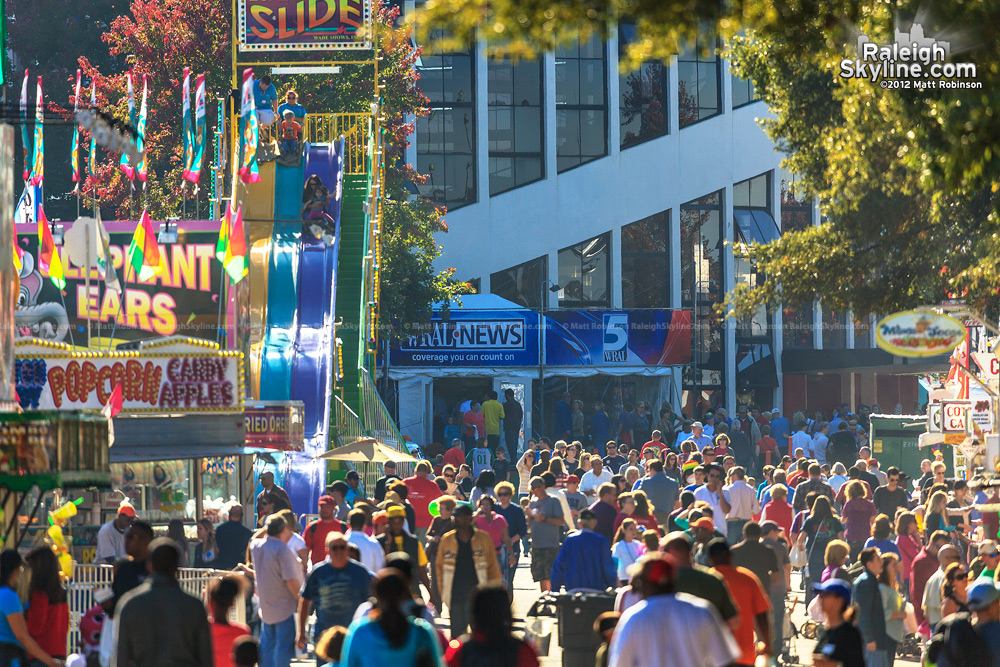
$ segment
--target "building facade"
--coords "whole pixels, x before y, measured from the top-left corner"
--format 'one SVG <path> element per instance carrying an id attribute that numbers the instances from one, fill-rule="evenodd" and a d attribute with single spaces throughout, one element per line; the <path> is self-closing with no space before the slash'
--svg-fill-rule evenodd
<path id="1" fill-rule="evenodd" d="M 665 400 L 690 415 L 743 402 L 792 409 L 813 408 L 801 394 L 813 376 L 836 375 L 839 381 L 820 380 L 816 408 L 872 397 L 861 393 L 854 350 L 872 357 L 866 364 L 887 372 L 898 361 L 874 349 L 869 321 L 856 325 L 849 313 L 824 313 L 820 308 L 760 313 L 745 320 L 721 319 L 713 309 L 738 282 L 753 282 L 758 276 L 745 254 L 748 244 L 769 242 L 785 231 L 818 223 L 819 207 L 792 194 L 793 176 L 780 169 L 782 156 L 757 123 L 770 112 L 756 97 L 751 84 L 730 73 L 728 64 L 703 43 L 669 63 L 645 63 L 639 71 L 619 74 L 619 54 L 634 32 L 624 25 L 608 40 L 573 44 L 531 61 L 493 60 L 482 46 L 463 53 L 421 56 L 420 84 L 431 100 L 432 113 L 418 121 L 407 159 L 429 178 L 419 192 L 448 207 L 440 267 L 456 267 L 458 277 L 524 308 L 545 313 L 562 309 L 684 309 L 692 312 L 692 363 L 649 371 L 660 384 L 624 394 L 645 397 L 654 415 Z M 532 429 L 537 435 L 565 391 L 589 403 L 622 391 L 599 383 L 609 372 L 595 368 L 596 384 L 585 387 L 549 367 L 525 388 L 538 415 Z M 442 405 L 490 384 L 499 390 L 510 379 L 495 375 L 473 387 L 438 394 L 443 382 L 422 391 Z M 811 369 L 809 357 L 830 348 L 829 366 Z M 794 379 L 781 362 L 792 351 Z M 892 391 L 892 404 L 901 399 L 898 388 Z"/>

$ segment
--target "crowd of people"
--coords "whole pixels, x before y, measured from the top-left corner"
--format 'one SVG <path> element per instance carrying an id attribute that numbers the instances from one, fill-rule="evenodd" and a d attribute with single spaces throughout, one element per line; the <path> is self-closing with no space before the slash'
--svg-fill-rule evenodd
<path id="1" fill-rule="evenodd" d="M 759 655 L 790 658 L 787 605 L 801 599 L 822 626 L 811 662 L 819 667 L 892 665 L 900 643 L 919 644 L 936 665 L 1000 665 L 1000 608 L 997 488 L 980 476 L 950 480 L 941 455 L 923 462 L 921 479 L 911 480 L 893 466 L 884 471 L 846 413 L 836 427 L 845 436 L 819 445 L 830 424 L 795 414 L 785 430 L 779 413 L 762 424 L 743 406 L 731 421 L 717 411 L 711 424 L 682 422 L 673 438 L 654 428 L 644 443 L 608 440 L 600 453 L 576 440 L 528 439 L 523 452 L 500 438 L 455 439 L 445 454 L 420 462 L 405 480 L 389 462 L 369 494 L 354 471 L 328 487 L 312 520 L 300 527 L 286 492 L 265 471 L 256 503 L 257 531 L 243 526 L 242 506 L 233 506 L 220 526 L 201 520 L 194 545 L 172 531 L 160 538 L 127 502 L 99 533 L 98 560 L 116 566 L 111 592 L 102 601 L 104 625 L 92 665 L 253 665 L 284 667 L 311 647 L 318 665 L 413 666 L 493 664 L 520 667 L 539 664 L 532 645 L 512 635 L 511 604 L 515 571 L 524 559 L 541 595 L 583 590 L 606 596 L 609 610 L 596 619 L 596 666 L 754 665 Z M 23 563 L 14 551 L 0 553 L 0 665 L 16 654 L 52 666 L 65 659 L 69 609 L 52 550 L 41 549 L 29 555 L 30 587 L 26 599 L 15 592 Z M 212 579 L 204 602 L 181 591 L 176 572 L 185 563 L 231 573 Z M 749 419 L 759 443 L 747 460 L 734 447 Z M 231 609 L 248 599 L 247 626 L 229 621 Z"/>

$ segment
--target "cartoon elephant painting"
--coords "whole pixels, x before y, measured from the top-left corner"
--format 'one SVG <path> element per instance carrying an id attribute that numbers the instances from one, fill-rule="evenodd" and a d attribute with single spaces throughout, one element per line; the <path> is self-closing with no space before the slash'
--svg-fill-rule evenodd
<path id="1" fill-rule="evenodd" d="M 35 268 L 35 258 L 29 253 L 24 253 L 23 258 L 23 266 L 20 275 L 21 286 L 15 313 L 16 338 L 36 338 L 59 342 L 66 340 L 69 330 L 69 322 L 66 310 L 60 302 L 46 302 L 38 303 L 38 298 L 43 286 L 43 277 Z"/>

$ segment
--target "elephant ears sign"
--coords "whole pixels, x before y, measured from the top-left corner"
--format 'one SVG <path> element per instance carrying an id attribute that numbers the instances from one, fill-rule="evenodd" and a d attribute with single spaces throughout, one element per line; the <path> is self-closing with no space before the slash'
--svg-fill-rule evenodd
<path id="1" fill-rule="evenodd" d="M 370 30 L 372 20 L 371 0 L 238 0 L 239 24 L 239 51 L 309 50 L 322 49 L 354 50 L 371 49 Z"/>
<path id="2" fill-rule="evenodd" d="M 920 357 L 933 356 L 947 353 L 959 346 L 967 334 L 964 324 L 958 320 L 947 315 L 915 311 L 906 311 L 887 316 L 880 321 L 876 329 L 876 341 L 879 347 L 892 354 L 907 357 Z"/>

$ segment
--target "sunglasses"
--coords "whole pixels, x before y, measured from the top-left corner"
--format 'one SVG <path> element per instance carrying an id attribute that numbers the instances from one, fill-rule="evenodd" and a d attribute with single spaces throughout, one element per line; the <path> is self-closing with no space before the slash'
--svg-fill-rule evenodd
<path id="1" fill-rule="evenodd" d="M 331 545 L 329 548 L 330 551 L 343 551 L 347 549 L 347 545 Z"/>
<path id="2" fill-rule="evenodd" d="M 455 474 L 445 474 L 445 477 L 450 479 L 454 479 L 455 478 Z"/>
<path id="3" fill-rule="evenodd" d="M 1000 557 L 1000 551 L 997 551 L 990 554 L 986 554 L 985 557 L 994 558 Z"/>
<path id="4" fill-rule="evenodd" d="M 499 492 L 501 493 L 497 493 L 497 496 L 501 498 L 506 497 L 510 497 L 513 495 L 509 492 Z"/>

